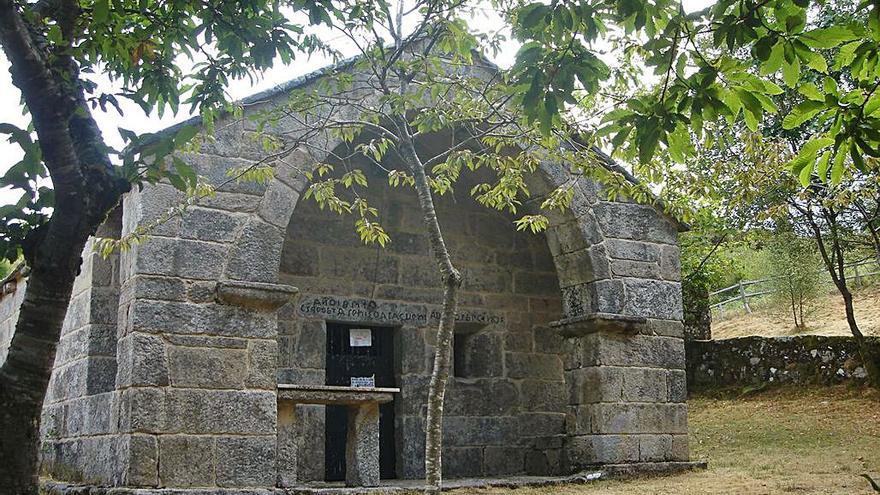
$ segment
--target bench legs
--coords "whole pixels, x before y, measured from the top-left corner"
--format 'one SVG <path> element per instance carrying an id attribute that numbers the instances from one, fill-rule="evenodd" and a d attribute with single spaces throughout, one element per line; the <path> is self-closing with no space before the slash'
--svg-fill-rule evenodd
<path id="1" fill-rule="evenodd" d="M 379 465 L 379 405 L 375 403 L 353 406 L 348 406 L 348 421 L 346 449 L 346 485 L 350 487 L 374 487 L 379 485 L 380 470 Z"/>

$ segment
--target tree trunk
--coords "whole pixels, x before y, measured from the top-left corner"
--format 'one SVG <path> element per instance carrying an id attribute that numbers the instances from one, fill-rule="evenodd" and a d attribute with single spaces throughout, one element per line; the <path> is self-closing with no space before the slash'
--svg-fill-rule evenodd
<path id="1" fill-rule="evenodd" d="M 436 337 L 435 355 L 428 393 L 428 406 L 426 424 L 425 465 L 427 488 L 429 492 L 438 492 L 442 482 L 442 429 L 443 407 L 451 359 L 458 291 L 462 280 L 460 273 L 455 267 L 445 243 L 441 228 L 437 218 L 430 187 L 426 176 L 424 167 L 407 132 L 404 130 L 400 154 L 408 161 L 414 177 L 414 183 L 433 255 L 437 263 L 444 286 L 442 310 Z M 398 123 L 398 128 L 405 129 L 406 123 L 402 118 Z"/>
<path id="2" fill-rule="evenodd" d="M 854 311 L 853 298 L 851 293 L 845 285 L 838 288 L 844 300 L 846 317 L 848 325 L 857 343 L 862 362 L 868 375 L 868 381 L 871 386 L 875 388 L 880 388 L 880 363 L 878 363 L 878 357 L 872 350 L 857 324 Z"/>
<path id="3" fill-rule="evenodd" d="M 823 216 L 826 220 L 830 228 L 828 235 L 831 246 L 831 252 L 829 252 L 823 232 L 808 209 L 806 216 L 814 235 L 823 262 L 844 301 L 846 318 L 851 332 L 857 344 L 862 362 L 868 375 L 868 384 L 875 388 L 880 388 L 880 362 L 868 344 L 858 326 L 855 315 L 851 292 L 848 288 L 845 271 L 845 265 L 843 257 L 843 251 L 839 237 L 834 213 L 829 211 L 823 211 Z"/>
<path id="4" fill-rule="evenodd" d="M 52 219 L 29 233 L 22 246 L 25 259 L 31 269 L 13 338 L 5 361 L 0 368 L 0 486 L 3 492 L 15 495 L 35 495 L 38 491 L 38 451 L 40 415 L 54 361 L 55 353 L 85 243 L 130 186 L 115 174 L 107 153 L 107 148 L 86 102 L 77 67 L 67 55 L 46 53 L 42 40 L 34 39 L 27 24 L 32 19 L 21 17 L 19 2 L 0 0 L 0 43 L 9 61 L 13 84 L 21 90 L 38 137 L 43 160 L 56 192 Z"/>
<path id="5" fill-rule="evenodd" d="M 19 495 L 35 495 L 38 491 L 38 452 L 41 410 L 53 366 L 55 353 L 77 270 L 75 266 L 38 266 L 30 272 L 15 332 L 6 361 L 0 369 L 0 407 L 2 411 L 2 422 L 0 430 L 0 486 L 4 486 L 4 493 Z M 61 245 L 70 252 L 70 257 L 79 260 L 87 235 Z"/>

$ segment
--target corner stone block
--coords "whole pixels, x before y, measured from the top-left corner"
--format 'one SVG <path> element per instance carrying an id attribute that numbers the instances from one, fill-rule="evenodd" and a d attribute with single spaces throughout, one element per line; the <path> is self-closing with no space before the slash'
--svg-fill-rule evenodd
<path id="1" fill-rule="evenodd" d="M 229 279 L 273 283 L 277 281 L 278 271 L 284 239 L 284 229 L 255 218 L 251 218 L 245 225 L 240 235 L 235 241 L 226 266 L 226 275 Z"/>
<path id="2" fill-rule="evenodd" d="M 163 436 L 159 436 L 159 479 L 162 486 L 178 487 L 209 486 L 214 484 L 215 441 L 213 437 L 203 437 L 186 435 L 176 436 Z"/>
<path id="3" fill-rule="evenodd" d="M 631 203 L 601 201 L 592 207 L 601 230 L 607 235 L 613 233 L 614 237 L 624 239 L 674 245 L 677 241 L 677 228 L 657 210 L 650 206 Z"/>
<path id="4" fill-rule="evenodd" d="M 263 487 L 275 485 L 276 445 L 276 435 L 268 436 L 249 436 L 217 437 L 216 442 L 217 455 L 216 466 L 216 485 L 223 487 Z"/>
<path id="5" fill-rule="evenodd" d="M 122 438 L 121 450 L 123 462 L 126 468 L 121 485 L 137 487 L 156 487 L 159 482 L 157 469 L 159 457 L 157 440 L 155 436 L 149 435 L 130 435 Z"/>
<path id="6" fill-rule="evenodd" d="M 134 246 L 132 250 L 135 263 L 134 272 L 140 274 L 173 276 L 191 279 L 210 280 L 216 280 L 220 277 L 222 268 L 226 260 L 228 249 L 227 245 L 210 242 L 153 236 L 148 242 Z"/>
<path id="7" fill-rule="evenodd" d="M 580 345 L 572 348 L 577 354 L 572 357 L 573 364 L 579 364 L 584 367 L 605 365 L 611 366 L 657 368 L 683 370 L 685 366 L 685 351 L 683 339 L 672 337 L 637 335 L 605 334 L 597 333 L 580 338 Z"/>
<path id="8" fill-rule="evenodd" d="M 565 463 L 569 472 L 579 471 L 597 464 L 614 463 L 624 463 L 635 462 L 639 460 L 639 444 L 638 437 L 633 435 L 590 435 L 588 436 L 575 436 L 567 438 L 564 444 Z"/>
<path id="9" fill-rule="evenodd" d="M 166 409 L 167 433 L 257 435 L 275 433 L 277 409 L 276 399 L 274 391 L 205 390 L 200 389 L 169 389 L 166 393 Z"/>
<path id="10" fill-rule="evenodd" d="M 168 356 L 171 382 L 173 386 L 199 388 L 242 388 L 248 371 L 248 359 L 247 350 L 198 347 L 170 346 L 168 350 Z"/>
<path id="11" fill-rule="evenodd" d="M 119 349 L 117 385 L 121 387 L 134 386 L 163 386 L 169 384 L 169 373 L 164 341 L 159 336 L 137 332 L 133 332 L 119 340 Z"/>
<path id="12" fill-rule="evenodd" d="M 654 280 L 630 278 L 625 280 L 626 303 L 622 309 L 622 314 L 669 320 L 681 320 L 683 316 L 681 297 L 681 283 Z"/>
<path id="13" fill-rule="evenodd" d="M 639 460 L 645 462 L 655 462 L 671 460 L 671 456 L 673 439 L 672 435 L 639 435 Z"/>
<path id="14" fill-rule="evenodd" d="M 269 389 L 274 390 L 277 383 L 277 378 L 278 342 L 274 340 L 251 340 L 248 344 L 247 352 L 248 354 L 248 373 L 246 381 L 247 388 Z"/>

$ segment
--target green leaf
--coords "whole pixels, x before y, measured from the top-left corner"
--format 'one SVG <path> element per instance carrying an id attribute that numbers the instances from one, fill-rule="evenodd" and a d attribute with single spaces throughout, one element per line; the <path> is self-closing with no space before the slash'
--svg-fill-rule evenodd
<path id="1" fill-rule="evenodd" d="M 786 60 L 782 65 L 783 79 L 786 85 L 793 88 L 798 82 L 800 75 L 800 60 L 795 55 L 791 61 Z"/>
<path id="2" fill-rule="evenodd" d="M 796 128 L 812 118 L 827 108 L 824 102 L 815 101 L 811 100 L 807 100 L 796 106 L 783 120 L 783 128 L 787 130 Z"/>
<path id="3" fill-rule="evenodd" d="M 800 36 L 800 40 L 807 45 L 813 48 L 824 49 L 836 47 L 842 43 L 848 42 L 859 38 L 859 34 L 857 33 L 849 26 L 838 25 L 826 28 L 822 28 L 809 31 Z"/>
<path id="4" fill-rule="evenodd" d="M 109 0 L 97 0 L 94 4 L 92 9 L 93 13 L 93 18 L 95 22 L 102 23 L 106 22 L 109 18 Z"/>
<path id="5" fill-rule="evenodd" d="M 807 187 L 810 184 L 813 170 L 813 164 L 810 160 L 801 170 L 798 175 L 799 181 L 803 187 Z"/>
<path id="6" fill-rule="evenodd" d="M 819 102 L 824 102 L 825 96 L 819 88 L 813 82 L 808 82 L 798 87 L 798 92 L 802 95 L 811 100 Z"/>
<path id="7" fill-rule="evenodd" d="M 783 42 L 779 41 L 771 49 L 768 59 L 761 64 L 760 69 L 760 75 L 767 75 L 775 73 L 782 67 L 784 60 L 784 49 Z"/>
<path id="8" fill-rule="evenodd" d="M 817 167 L 817 172 L 821 181 L 826 181 L 827 179 L 830 162 L 831 152 L 827 151 L 828 152 L 823 153 L 818 162 Z"/>
<path id="9" fill-rule="evenodd" d="M 180 147 L 181 145 L 185 144 L 191 140 L 195 136 L 199 133 L 200 129 L 198 126 L 193 125 L 189 125 L 181 128 L 176 134 L 174 139 L 174 143 L 176 147 Z"/>
<path id="10" fill-rule="evenodd" d="M 842 146 L 836 150 L 836 152 L 831 172 L 831 182 L 835 185 L 840 183 L 844 170 L 844 162 L 846 155 L 843 150 Z"/>

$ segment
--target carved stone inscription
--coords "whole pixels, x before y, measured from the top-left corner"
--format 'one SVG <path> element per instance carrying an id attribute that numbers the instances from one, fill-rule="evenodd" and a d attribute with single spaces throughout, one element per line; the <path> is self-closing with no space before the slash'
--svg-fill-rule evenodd
<path id="1" fill-rule="evenodd" d="M 433 324 L 439 320 L 441 314 L 440 310 L 420 305 L 334 296 L 312 295 L 304 294 L 297 303 L 298 313 L 303 316 L 350 322 L 375 322 L 388 324 L 417 325 Z M 473 310 L 460 310 L 456 316 L 456 322 L 472 322 L 486 324 L 503 324 L 505 320 L 504 316 L 489 311 Z"/>

